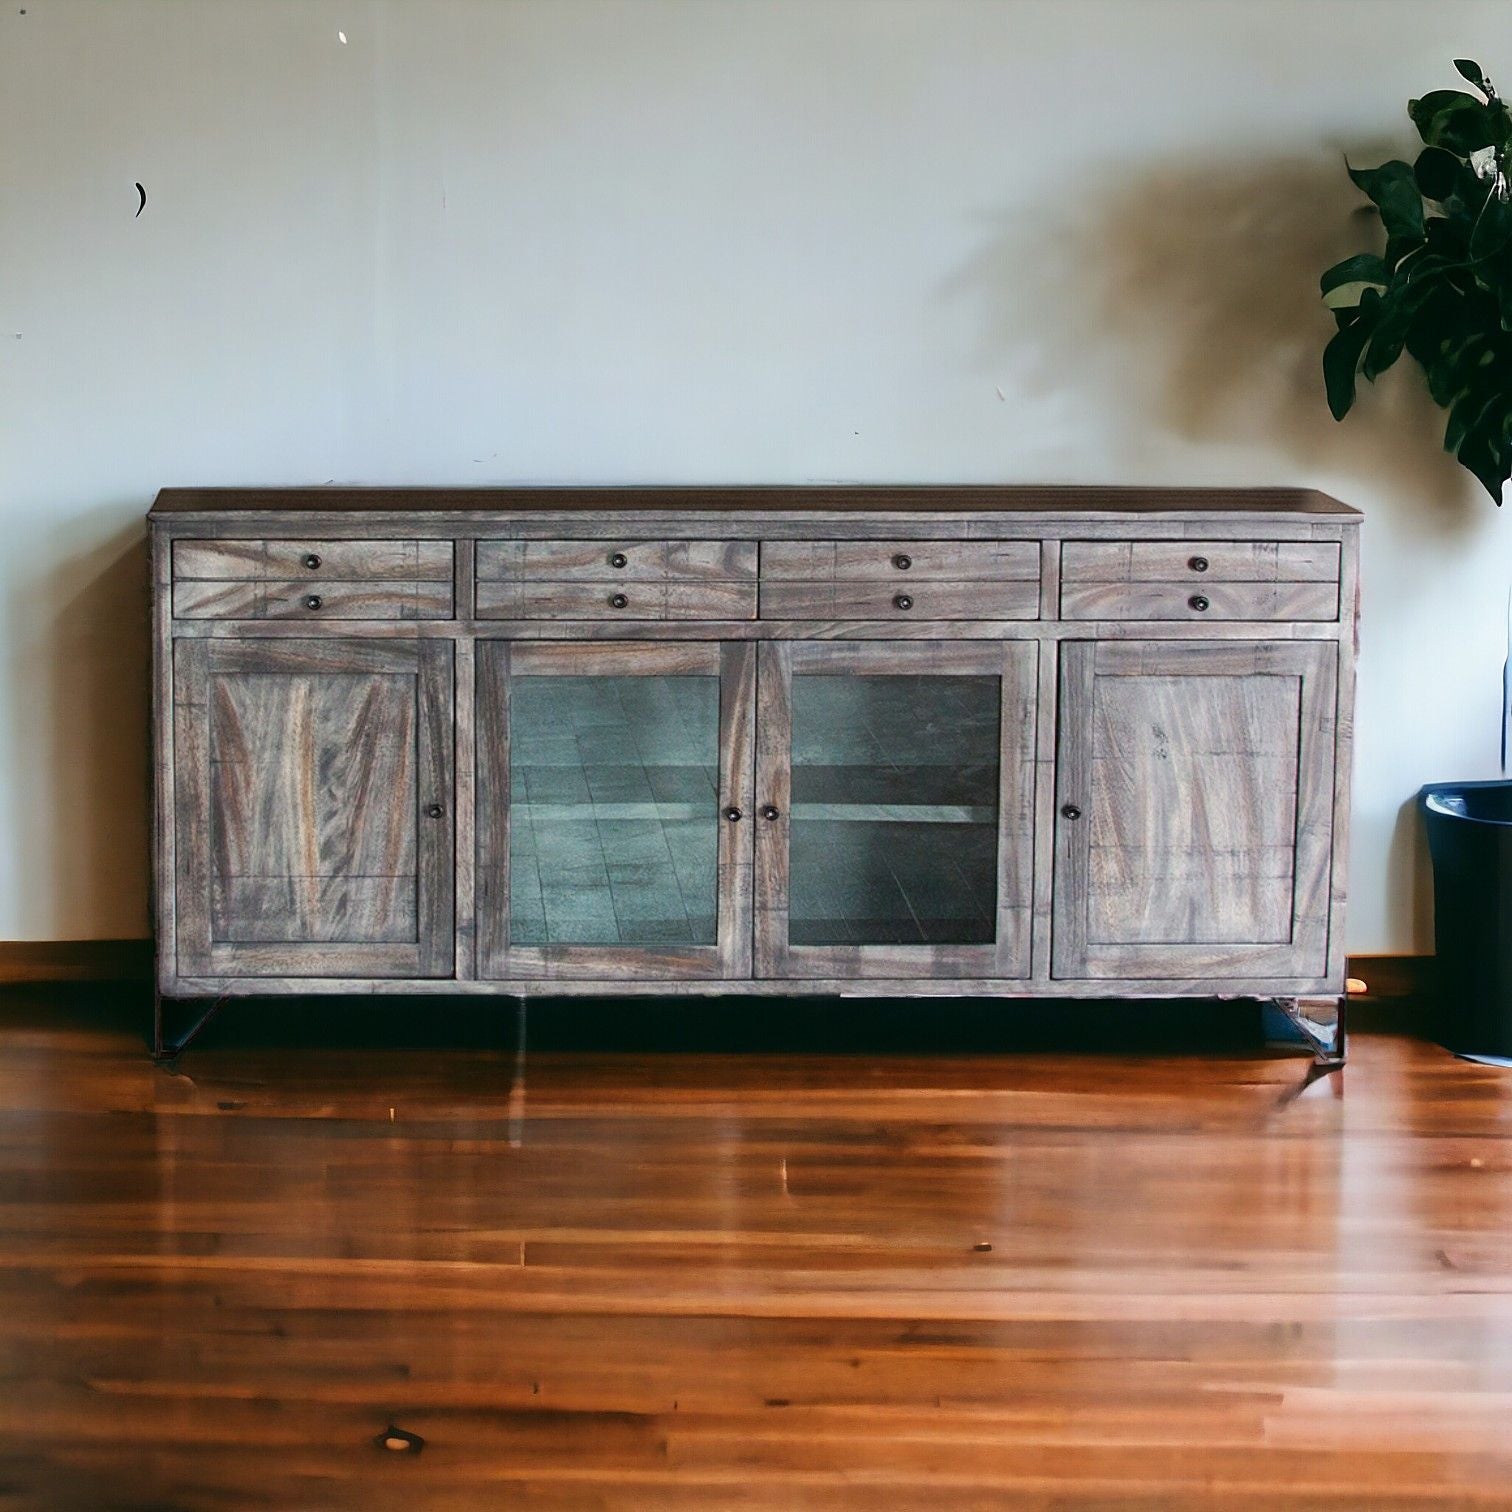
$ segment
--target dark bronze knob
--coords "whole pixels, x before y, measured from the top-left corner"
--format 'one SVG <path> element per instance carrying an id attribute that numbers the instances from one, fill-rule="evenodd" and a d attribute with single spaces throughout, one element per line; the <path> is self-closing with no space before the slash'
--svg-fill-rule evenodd
<path id="1" fill-rule="evenodd" d="M 310 594 L 303 600 L 306 608 L 313 611 L 321 609 L 323 602 L 321 596 L 314 594 Z"/>
<path id="2" fill-rule="evenodd" d="M 731 823 L 739 822 L 743 816 L 741 809 L 735 806 L 729 806 L 724 811 L 724 817 Z"/>
<path id="3" fill-rule="evenodd" d="M 623 553 L 619 552 L 615 552 L 610 556 L 609 561 L 611 566 L 617 569 L 621 569 L 627 566 L 628 562 L 627 556 Z"/>
<path id="4" fill-rule="evenodd" d="M 763 806 L 761 810 L 762 817 L 769 821 L 774 821 L 780 817 L 780 812 L 776 806 L 769 804 Z"/>
<path id="5" fill-rule="evenodd" d="M 906 611 L 912 608 L 914 602 L 912 596 L 905 594 L 899 594 L 894 597 L 893 602 L 896 608 L 902 611 Z"/>
<path id="6" fill-rule="evenodd" d="M 427 816 L 434 819 L 442 817 L 445 812 L 444 805 L 440 803 L 432 803 L 426 806 L 425 812 Z"/>
<path id="7" fill-rule="evenodd" d="M 625 609 L 628 605 L 628 599 L 626 595 L 622 593 L 615 593 L 610 596 L 608 601 L 611 607 L 618 609 Z"/>
<path id="8" fill-rule="evenodd" d="M 1080 818 L 1082 812 L 1080 808 L 1074 804 L 1068 803 L 1062 806 L 1060 811 L 1062 816 L 1068 820 L 1076 820 Z"/>
<path id="9" fill-rule="evenodd" d="M 912 565 L 912 560 L 909 555 L 902 553 L 897 553 L 892 559 L 892 563 L 897 570 L 909 570 Z"/>
<path id="10" fill-rule="evenodd" d="M 1194 556 L 1189 559 L 1188 565 L 1191 570 L 1199 573 L 1206 572 L 1209 567 L 1208 559 L 1202 556 Z"/>
<path id="11" fill-rule="evenodd" d="M 1194 594 L 1188 600 L 1189 607 L 1195 611 L 1200 612 L 1205 612 L 1210 606 L 1209 600 L 1206 596 L 1199 594 Z"/>
<path id="12" fill-rule="evenodd" d="M 311 571 L 320 569 L 322 559 L 318 554 L 310 553 L 305 556 L 303 560 L 303 565 Z"/>

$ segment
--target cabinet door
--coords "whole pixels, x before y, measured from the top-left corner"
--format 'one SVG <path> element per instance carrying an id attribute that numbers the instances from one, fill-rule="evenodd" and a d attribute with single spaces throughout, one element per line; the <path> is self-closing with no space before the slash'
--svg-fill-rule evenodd
<path id="1" fill-rule="evenodd" d="M 477 644 L 477 777 L 479 974 L 492 979 L 748 978 L 750 969 L 751 781 L 755 652 L 749 644 L 495 641 Z"/>
<path id="2" fill-rule="evenodd" d="M 1065 642 L 1061 650 L 1057 836 L 1053 912 L 1053 971 L 1058 977 L 1185 981 L 1245 977 L 1318 978 L 1326 971 L 1338 647 L 1333 642 L 1170 642 Z"/>
<path id="3" fill-rule="evenodd" d="M 757 780 L 756 967 L 760 976 L 807 978 L 1023 978 L 1029 974 L 1034 833 L 1032 796 L 1037 646 L 1032 642 L 767 642 L 760 650 Z"/>
<path id="4" fill-rule="evenodd" d="M 445 642 L 248 639 L 180 639 L 174 648 L 178 964 L 182 976 L 448 977 L 454 966 L 452 647 Z"/>

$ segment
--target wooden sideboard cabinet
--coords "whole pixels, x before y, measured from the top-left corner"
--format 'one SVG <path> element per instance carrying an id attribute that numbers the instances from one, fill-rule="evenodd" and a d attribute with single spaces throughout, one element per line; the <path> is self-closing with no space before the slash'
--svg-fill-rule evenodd
<path id="1" fill-rule="evenodd" d="M 1343 1055 L 1344 901 L 1358 565 L 1358 512 L 1314 492 L 974 487 L 163 490 L 151 513 L 155 642 L 157 1054 L 175 1054 L 195 1031 L 169 1036 L 163 1003 L 279 993 L 804 994 L 1275 998 L 1332 1065 Z"/>

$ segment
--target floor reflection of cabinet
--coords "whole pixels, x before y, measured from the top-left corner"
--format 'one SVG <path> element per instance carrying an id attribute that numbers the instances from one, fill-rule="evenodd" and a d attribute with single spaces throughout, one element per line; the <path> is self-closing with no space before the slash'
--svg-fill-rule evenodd
<path id="1" fill-rule="evenodd" d="M 581 993 L 738 992 L 1335 998 L 1343 991 L 1342 910 L 1359 516 L 1308 491 L 882 489 L 166 490 L 155 505 L 158 987 L 170 999 L 323 991 Z"/>

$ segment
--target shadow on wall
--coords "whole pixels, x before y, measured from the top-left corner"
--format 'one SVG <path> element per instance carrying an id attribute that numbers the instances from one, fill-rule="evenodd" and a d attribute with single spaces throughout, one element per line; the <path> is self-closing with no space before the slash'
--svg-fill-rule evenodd
<path id="1" fill-rule="evenodd" d="M 149 628 L 147 547 L 139 510 L 134 504 L 103 508 L 67 522 L 66 542 L 94 539 L 97 544 L 71 555 L 61 546 L 49 573 L 32 581 L 16 596 L 13 644 L 30 644 L 33 665 L 45 668 L 33 696 L 46 721 L 40 744 L 51 765 L 44 788 L 53 796 L 46 813 L 51 898 L 33 903 L 40 916 L 69 922 L 69 936 L 141 938 L 148 933 L 149 827 Z M 129 508 L 132 524 L 119 524 Z"/>
<path id="2" fill-rule="evenodd" d="M 1378 382 L 1342 426 L 1330 417 L 1324 399 L 1319 359 L 1334 324 L 1318 298 L 1318 275 L 1332 263 L 1380 238 L 1337 156 L 1263 162 L 1218 160 L 1083 184 L 1068 218 L 1017 209 L 952 281 L 952 289 L 985 300 L 984 357 L 992 361 L 1035 344 L 1040 356 L 1026 375 L 1043 387 L 1073 388 L 1116 462 L 1170 456 L 1160 437 L 1266 452 L 1271 480 L 1277 453 L 1295 460 L 1297 476 L 1327 469 L 1382 483 L 1412 507 L 1406 528 L 1434 535 L 1472 530 L 1478 520 L 1464 472 L 1442 449 L 1443 418 L 1409 361 Z"/>
<path id="3" fill-rule="evenodd" d="M 982 360 L 995 364 L 1028 348 L 1035 354 L 1022 375 L 1040 400 L 1061 390 L 1080 407 L 1112 466 L 1138 479 L 1169 469 L 1173 440 L 1202 448 L 1199 463 L 1225 448 L 1236 455 L 1203 481 L 1244 482 L 1243 457 L 1255 457 L 1254 481 L 1292 481 L 1328 474 L 1359 479 L 1376 502 L 1371 516 L 1387 528 L 1361 538 L 1371 596 L 1409 617 L 1425 589 L 1413 546 L 1467 544 L 1486 525 L 1487 502 L 1462 468 L 1442 449 L 1444 418 L 1410 358 L 1361 392 L 1360 402 L 1341 425 L 1327 411 L 1319 363 L 1334 324 L 1318 295 L 1319 274 L 1342 257 L 1380 245 L 1381 230 L 1336 153 L 1277 160 L 1216 159 L 1150 171 L 1124 171 L 1080 186 L 1071 211 L 1057 222 L 1055 209 L 1014 210 L 952 281 L 951 291 L 985 303 Z M 1427 849 L 1413 802 L 1406 801 L 1397 816 L 1388 862 L 1388 916 L 1413 920 L 1415 939 L 1431 939 Z M 1351 161 L 1374 164 L 1393 154 L 1391 147 L 1351 149 Z M 1045 205 L 1068 203 L 1063 181 Z"/>

